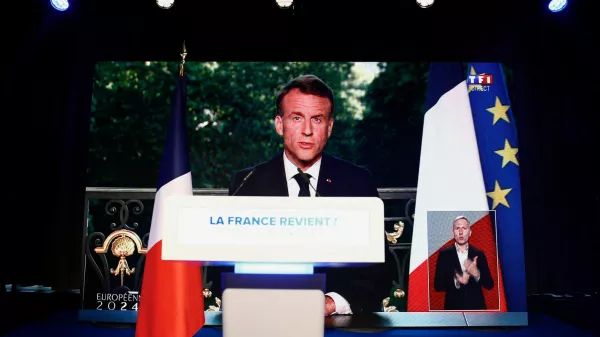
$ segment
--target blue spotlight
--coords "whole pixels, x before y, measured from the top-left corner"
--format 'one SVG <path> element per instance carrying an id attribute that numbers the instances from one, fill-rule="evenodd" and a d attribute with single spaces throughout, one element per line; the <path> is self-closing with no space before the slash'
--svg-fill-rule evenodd
<path id="1" fill-rule="evenodd" d="M 564 9 L 567 5 L 568 0 L 551 0 L 548 6 L 549 10 L 553 12 L 558 12 Z"/>
<path id="2" fill-rule="evenodd" d="M 64 11 L 68 9 L 69 8 L 69 4 L 68 0 L 51 0 L 51 4 L 53 7 L 54 8 L 59 11 Z"/>

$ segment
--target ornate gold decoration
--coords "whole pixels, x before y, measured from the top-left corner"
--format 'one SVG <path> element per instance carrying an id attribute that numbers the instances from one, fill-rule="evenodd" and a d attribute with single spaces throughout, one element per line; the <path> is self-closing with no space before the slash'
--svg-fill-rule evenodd
<path id="1" fill-rule="evenodd" d="M 147 249 L 143 247 L 142 242 L 138 235 L 134 232 L 129 230 L 122 229 L 117 231 L 112 232 L 104 241 L 101 247 L 94 248 L 95 253 L 103 254 L 107 253 L 108 247 L 115 238 L 123 235 L 129 237 L 134 243 L 138 253 L 141 254 L 147 254 Z"/>
<path id="2" fill-rule="evenodd" d="M 203 292 L 203 296 L 206 298 L 208 298 L 212 296 L 212 292 L 208 289 L 204 289 Z"/>
<path id="3" fill-rule="evenodd" d="M 405 292 L 401 289 L 397 288 L 393 295 L 397 298 L 401 298 L 405 296 Z"/>
<path id="4" fill-rule="evenodd" d="M 398 312 L 397 308 L 394 306 L 390 306 L 389 304 L 390 300 L 389 296 L 382 301 L 384 312 Z"/>
<path id="5" fill-rule="evenodd" d="M 398 239 L 400 238 L 403 232 L 404 228 L 404 224 L 402 221 L 398 221 L 395 225 L 394 223 L 394 229 L 395 231 L 391 233 L 385 232 L 387 240 L 392 244 L 396 244 Z"/>
<path id="6" fill-rule="evenodd" d="M 182 58 L 180 66 L 179 75 L 182 76 L 183 76 L 184 72 L 184 69 L 185 59 L 187 55 L 185 44 L 185 40 L 183 43 L 183 49 L 181 54 L 180 54 Z"/>
<path id="7" fill-rule="evenodd" d="M 215 299 L 216 306 L 210 305 L 209 304 L 209 309 L 205 311 L 212 312 L 217 312 L 221 311 L 221 301 L 217 296 Z"/>
<path id="8" fill-rule="evenodd" d="M 109 272 L 117 277 L 120 273 L 121 279 L 121 286 L 123 286 L 124 276 L 125 274 L 130 275 L 135 272 L 135 268 L 130 269 L 127 262 L 126 257 L 131 256 L 135 251 L 135 244 L 132 239 L 124 235 L 121 235 L 112 242 L 112 246 L 111 251 L 113 255 L 120 258 L 117 266 L 115 269 L 111 268 Z"/>
<path id="9" fill-rule="evenodd" d="M 123 286 L 125 274 L 130 275 L 135 272 L 135 268 L 130 269 L 128 264 L 126 258 L 134 254 L 137 247 L 137 252 L 140 254 L 147 254 L 147 249 L 142 247 L 142 242 L 138 235 L 134 232 L 126 229 L 122 229 L 113 232 L 108 236 L 101 246 L 94 249 L 95 252 L 99 254 L 106 254 L 110 245 L 112 254 L 120 259 L 116 267 L 110 269 L 110 273 L 116 276 L 121 275 L 121 286 Z"/>

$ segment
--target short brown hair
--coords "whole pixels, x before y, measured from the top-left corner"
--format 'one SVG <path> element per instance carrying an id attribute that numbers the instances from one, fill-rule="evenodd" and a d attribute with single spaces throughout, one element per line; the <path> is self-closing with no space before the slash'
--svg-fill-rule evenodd
<path id="1" fill-rule="evenodd" d="M 334 112 L 334 95 L 332 90 L 326 83 L 316 76 L 308 74 L 309 75 L 302 75 L 288 82 L 279 92 L 276 97 L 276 115 L 282 115 L 281 104 L 285 95 L 294 89 L 298 89 L 301 93 L 311 95 L 328 98 L 331 104 L 330 118 L 333 118 Z"/>

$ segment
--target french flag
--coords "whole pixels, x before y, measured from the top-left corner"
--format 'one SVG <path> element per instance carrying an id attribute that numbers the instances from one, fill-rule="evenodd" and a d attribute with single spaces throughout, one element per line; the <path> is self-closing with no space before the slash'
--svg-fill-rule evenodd
<path id="1" fill-rule="evenodd" d="M 185 114 L 186 110 L 187 80 L 185 76 L 179 75 L 162 157 L 157 190 L 155 198 L 146 260 L 144 269 L 135 337 L 191 337 L 205 324 L 203 286 L 200 265 L 183 261 L 168 261 L 162 259 L 162 243 L 165 227 L 164 201 L 170 196 L 193 195 Z"/>
<path id="2" fill-rule="evenodd" d="M 444 310 L 444 293 L 434 290 L 433 276 L 439 251 L 453 244 L 452 221 L 458 215 L 465 215 L 470 220 L 472 233 L 469 244 L 482 250 L 486 257 L 495 287 L 483 290 L 487 311 L 526 311 L 525 279 L 521 211 L 521 205 L 516 130 L 501 68 L 497 63 L 469 64 L 469 75 L 492 75 L 495 81 L 488 87 L 467 84 L 467 74 L 460 63 L 432 63 L 430 67 L 427 106 L 424 122 L 409 272 L 408 301 L 408 311 L 413 312 Z M 442 221 L 447 227 L 428 234 L 428 227 L 436 218 L 436 211 L 450 214 Z"/>

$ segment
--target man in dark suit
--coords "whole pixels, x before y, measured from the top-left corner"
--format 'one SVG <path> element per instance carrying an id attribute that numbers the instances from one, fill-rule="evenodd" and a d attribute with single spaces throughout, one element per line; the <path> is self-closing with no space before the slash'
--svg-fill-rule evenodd
<path id="1" fill-rule="evenodd" d="M 489 290 L 493 288 L 494 284 L 485 254 L 468 242 L 471 235 L 470 221 L 464 216 L 459 216 L 453 222 L 452 228 L 455 244 L 440 251 L 437 262 L 434 283 L 435 290 L 439 292 L 445 292 L 444 310 L 486 310 L 486 305 L 483 294 L 482 287 Z"/>
<path id="2" fill-rule="evenodd" d="M 332 132 L 334 121 L 334 96 L 332 90 L 318 77 L 311 75 L 303 75 L 289 82 L 277 95 L 276 102 L 275 130 L 283 138 L 284 150 L 266 162 L 236 172 L 229 190 L 229 195 L 244 196 L 334 197 L 379 197 L 370 172 L 351 163 L 323 153 L 326 143 Z M 386 297 L 390 286 L 385 284 L 386 269 L 380 263 L 371 267 L 350 268 L 326 268 L 314 272 L 326 272 L 326 285 L 327 289 L 325 314 L 350 314 L 363 311 L 372 312 L 381 310 L 381 300 Z M 308 175 L 310 185 L 299 175 L 298 168 Z M 381 232 L 383 241 L 386 235 Z"/>

